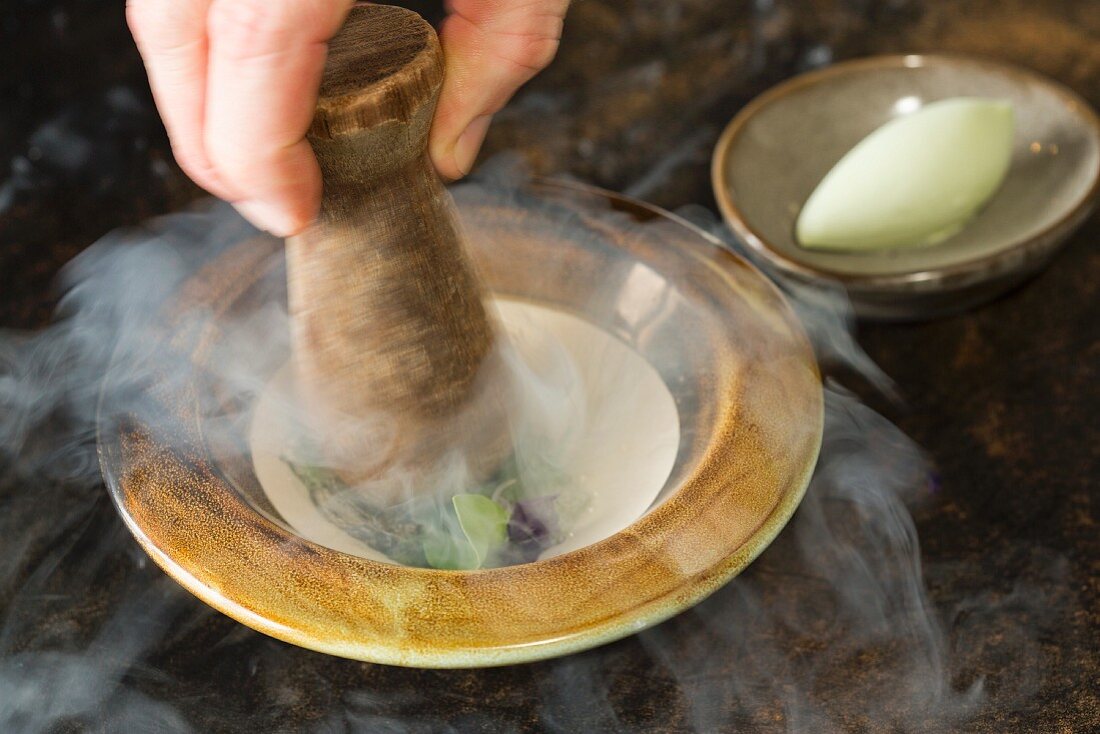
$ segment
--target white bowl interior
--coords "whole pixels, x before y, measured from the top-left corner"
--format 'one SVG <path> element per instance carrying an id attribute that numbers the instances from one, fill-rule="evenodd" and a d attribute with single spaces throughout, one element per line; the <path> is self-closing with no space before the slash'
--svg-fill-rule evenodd
<path id="1" fill-rule="evenodd" d="M 585 420 L 576 452 L 569 466 L 576 495 L 588 497 L 587 504 L 565 540 L 541 553 L 540 560 L 583 547 L 618 533 L 647 512 L 656 502 L 674 467 L 680 441 L 679 417 L 673 397 L 656 370 L 640 355 L 617 338 L 585 320 L 559 310 L 518 300 L 494 299 L 493 304 L 503 330 L 526 362 L 536 366 L 550 351 L 563 350 L 572 359 L 583 387 Z M 274 376 L 255 404 L 249 437 L 255 474 L 269 502 L 295 532 L 309 541 L 350 554 L 388 563 L 395 562 L 329 521 L 313 503 L 306 488 L 281 458 L 290 444 L 291 425 L 278 397 L 286 394 L 292 371 L 285 364 Z"/>

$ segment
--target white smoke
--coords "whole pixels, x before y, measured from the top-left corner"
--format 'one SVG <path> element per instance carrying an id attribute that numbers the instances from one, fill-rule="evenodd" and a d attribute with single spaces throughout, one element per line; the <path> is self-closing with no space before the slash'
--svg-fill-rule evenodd
<path id="1" fill-rule="evenodd" d="M 1041 582 L 1023 582 L 1006 593 L 982 592 L 937 608 L 924 587 L 919 545 L 909 508 L 928 498 L 934 484 L 934 471 L 918 447 L 834 380 L 827 385 L 825 442 L 814 481 L 792 523 L 752 567 L 705 602 L 658 627 L 606 648 L 512 670 L 409 672 L 339 660 L 271 641 L 207 609 L 149 564 L 117 519 L 100 482 L 94 444 L 102 379 L 111 358 L 126 367 L 111 387 L 113 404 L 131 410 L 147 401 L 153 372 L 163 381 L 165 365 L 177 364 L 176 378 L 186 377 L 189 364 L 153 347 L 164 342 L 157 308 L 176 287 L 223 248 L 256 235 L 222 205 L 206 206 L 138 230 L 110 235 L 73 260 L 62 276 L 64 295 L 55 325 L 41 332 L 0 334 L 0 527 L 7 553 L 0 561 L 0 731 L 43 732 L 67 726 L 176 732 L 225 728 L 225 721 L 250 721 L 253 728 L 281 732 L 280 718 L 312 706 L 314 732 L 528 730 L 530 697 L 537 696 L 541 728 L 550 731 L 643 729 L 659 712 L 640 710 L 625 690 L 651 690 L 662 719 L 673 714 L 680 728 L 706 732 L 742 728 L 764 731 L 955 731 L 996 702 L 981 676 L 965 665 L 990 647 L 985 620 L 1006 614 L 1018 624 L 1000 637 L 1004 658 L 1041 655 L 1034 636 L 1049 623 Z M 802 316 L 827 372 L 890 391 L 890 382 L 855 344 L 849 310 L 840 290 L 784 286 Z M 240 367 L 258 364 L 244 350 L 221 361 L 234 391 L 247 396 L 261 384 Z M 1031 695 L 1044 673 L 1041 660 L 1000 688 L 1017 697 Z M 241 334 L 268 330 L 283 317 L 278 307 L 259 310 L 240 324 Z M 1032 575 L 1065 574 L 1063 559 L 1036 555 Z M 240 690 L 227 690 L 215 681 L 238 680 Z M 639 671 L 639 655 L 652 664 Z"/>

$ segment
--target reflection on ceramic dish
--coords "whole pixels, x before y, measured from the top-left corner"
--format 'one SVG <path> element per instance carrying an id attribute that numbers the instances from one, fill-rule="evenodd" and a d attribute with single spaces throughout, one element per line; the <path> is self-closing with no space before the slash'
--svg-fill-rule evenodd
<path id="1" fill-rule="evenodd" d="M 505 333 L 527 363 L 535 366 L 549 352 L 563 348 L 576 365 L 586 398 L 584 434 L 570 468 L 575 482 L 570 493 L 590 499 L 566 540 L 542 552 L 541 560 L 589 545 L 620 531 L 642 516 L 653 504 L 669 476 L 676 459 L 680 437 L 679 420 L 673 397 L 654 368 L 626 344 L 582 319 L 563 312 L 528 303 L 499 299 L 494 304 Z M 288 452 L 290 426 L 279 396 L 289 394 L 291 372 L 287 365 L 278 371 L 257 402 L 249 435 L 256 475 L 272 506 L 299 535 L 315 543 L 360 557 L 390 563 L 394 562 L 329 521 L 311 501 L 308 491 L 280 457 Z"/>

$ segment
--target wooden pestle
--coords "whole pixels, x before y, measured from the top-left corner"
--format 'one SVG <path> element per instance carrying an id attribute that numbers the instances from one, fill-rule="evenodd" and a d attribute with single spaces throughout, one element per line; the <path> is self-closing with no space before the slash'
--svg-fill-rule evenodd
<path id="1" fill-rule="evenodd" d="M 474 481 L 490 472 L 510 449 L 499 381 L 501 364 L 494 351 L 494 333 L 472 265 L 466 256 L 452 203 L 427 155 L 427 139 L 443 76 L 442 54 L 434 29 L 417 14 L 394 6 L 356 5 L 330 45 L 315 116 L 308 137 L 321 167 L 324 188 L 320 218 L 307 230 L 286 243 L 295 378 L 324 457 L 348 483 L 367 487 L 376 500 L 395 502 L 412 492 L 431 491 L 432 467 L 447 450 L 458 447 L 469 460 Z M 388 473 L 404 477 L 404 485 L 384 479 Z"/>

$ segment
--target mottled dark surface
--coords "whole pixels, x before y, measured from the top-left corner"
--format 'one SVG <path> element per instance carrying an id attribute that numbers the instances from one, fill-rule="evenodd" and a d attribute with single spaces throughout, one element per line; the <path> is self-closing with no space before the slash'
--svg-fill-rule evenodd
<path id="1" fill-rule="evenodd" d="M 48 714 L 55 730 L 204 731 L 720 731 L 843 730 L 1094 731 L 1100 721 L 1100 551 L 1094 507 L 1100 464 L 1100 313 L 1098 297 L 1100 219 L 1094 216 L 1045 273 L 994 303 L 960 316 L 912 326 L 863 326 L 859 340 L 905 395 L 907 408 L 869 398 L 931 455 L 943 480 L 914 510 L 933 616 L 944 625 L 949 693 L 927 699 L 902 687 L 888 659 L 900 642 L 851 646 L 851 630 L 814 601 L 816 579 L 791 572 L 798 534 L 814 529 L 814 509 L 807 510 L 747 574 L 693 611 L 640 636 L 561 661 L 489 671 L 406 671 L 334 659 L 270 640 L 208 609 L 165 578 L 130 540 L 88 466 L 51 465 L 30 476 L 0 454 L 0 721 L 13 731 L 38 730 Z M 692 204 L 715 208 L 709 188 L 709 153 L 721 127 L 752 95 L 800 70 L 866 53 L 941 50 L 976 52 L 1017 61 L 1058 78 L 1100 106 L 1100 4 L 1086 0 L 882 0 L 580 0 L 572 10 L 559 60 L 499 115 L 487 146 L 492 151 L 520 149 L 538 172 L 562 172 L 672 208 Z M 55 300 L 50 284 L 61 265 L 107 231 L 184 205 L 200 194 L 175 167 L 122 19 L 121 2 L 11 0 L 0 20 L 0 166 L 0 292 L 0 327 L 26 329 L 46 325 Z M 778 610 L 806 624 L 753 627 L 751 616 Z M 979 679 L 982 691 L 969 710 L 957 701 Z M 50 452 L 29 439 L 21 454 Z"/>

